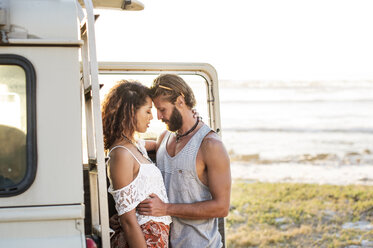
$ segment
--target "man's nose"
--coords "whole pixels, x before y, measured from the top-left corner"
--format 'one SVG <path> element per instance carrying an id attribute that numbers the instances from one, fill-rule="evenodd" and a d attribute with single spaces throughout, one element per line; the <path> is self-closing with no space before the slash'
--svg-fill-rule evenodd
<path id="1" fill-rule="evenodd" d="M 162 115 L 159 110 L 158 112 L 157 110 L 157 119 L 160 120 L 161 120 L 163 116 Z"/>

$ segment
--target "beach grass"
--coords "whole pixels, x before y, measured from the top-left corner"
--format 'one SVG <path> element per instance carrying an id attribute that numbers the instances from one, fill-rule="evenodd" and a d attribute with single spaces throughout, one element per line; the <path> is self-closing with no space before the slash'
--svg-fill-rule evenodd
<path id="1" fill-rule="evenodd" d="M 343 186 L 293 183 L 266 183 L 235 180 L 232 186 L 230 213 L 226 219 L 226 233 L 227 247 L 231 248 L 240 247 L 346 247 L 350 246 L 363 247 L 373 247 L 373 186 L 355 185 L 347 185 Z"/>

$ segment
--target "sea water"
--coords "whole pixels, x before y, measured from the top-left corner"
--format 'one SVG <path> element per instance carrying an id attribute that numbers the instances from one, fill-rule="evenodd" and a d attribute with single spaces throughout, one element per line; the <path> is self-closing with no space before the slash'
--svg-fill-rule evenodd
<path id="1" fill-rule="evenodd" d="M 298 174 L 311 175 L 316 172 L 315 176 L 324 173 L 314 166 L 328 168 L 330 178 L 340 177 L 339 172 L 349 178 L 349 173 L 343 172 L 348 166 L 353 168 L 348 170 L 352 177 L 355 169 L 359 175 L 355 179 L 367 182 L 373 178 L 373 82 L 368 81 L 350 82 L 335 82 L 222 82 L 220 86 L 220 101 L 222 132 L 222 137 L 233 163 L 239 171 L 233 170 L 233 174 L 238 173 L 238 176 L 246 175 L 246 177 L 260 179 L 259 174 L 267 175 L 274 171 L 274 177 L 278 179 L 280 171 L 287 170 L 281 178 L 295 178 L 293 174 L 289 176 L 290 171 L 296 168 L 300 170 Z M 345 177 L 340 179 L 348 181 Z"/>

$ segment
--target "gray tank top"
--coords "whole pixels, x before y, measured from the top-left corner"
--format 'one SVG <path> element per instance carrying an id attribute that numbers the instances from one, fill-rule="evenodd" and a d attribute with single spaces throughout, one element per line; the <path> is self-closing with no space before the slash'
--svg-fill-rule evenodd
<path id="1" fill-rule="evenodd" d="M 192 137 L 179 153 L 172 157 L 167 153 L 166 145 L 171 133 L 169 132 L 165 135 L 157 152 L 156 160 L 158 168 L 161 170 L 165 184 L 168 197 L 170 203 L 193 203 L 213 199 L 209 190 L 198 178 L 196 170 L 196 159 L 198 151 L 203 139 L 211 130 L 207 125 L 203 125 Z M 213 248 L 222 247 L 221 235 L 218 230 L 218 219 L 214 218 L 197 220 L 184 219 L 175 217 L 172 217 L 172 221 L 170 232 L 170 243 L 172 248 L 200 248 L 209 247 Z"/>

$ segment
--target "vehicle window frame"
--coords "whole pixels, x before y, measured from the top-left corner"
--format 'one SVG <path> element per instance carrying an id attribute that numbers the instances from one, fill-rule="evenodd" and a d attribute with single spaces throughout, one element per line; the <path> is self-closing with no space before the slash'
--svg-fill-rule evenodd
<path id="1" fill-rule="evenodd" d="M 27 190 L 33 183 L 35 179 L 36 175 L 37 167 L 37 146 L 36 123 L 36 75 L 35 70 L 32 64 L 29 60 L 22 56 L 13 54 L 0 54 L 0 65 L 11 65 L 20 66 L 24 70 L 26 79 L 26 117 L 27 128 L 26 141 L 26 170 L 24 178 L 16 184 L 8 186 L 0 187 L 0 197 L 8 197 L 17 195 L 21 194 Z"/>

